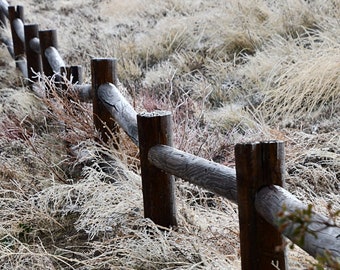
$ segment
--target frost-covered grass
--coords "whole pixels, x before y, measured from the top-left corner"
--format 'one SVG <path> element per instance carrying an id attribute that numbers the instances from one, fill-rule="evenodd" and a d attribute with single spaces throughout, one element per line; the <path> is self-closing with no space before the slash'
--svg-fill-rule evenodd
<path id="1" fill-rule="evenodd" d="M 275 139 L 286 141 L 286 178 L 288 190 L 307 203 L 312 203 L 317 211 L 327 214 L 327 203 L 333 203 L 333 209 L 340 209 L 339 184 L 340 156 L 340 39 L 340 1 L 332 0 L 295 1 L 189 0 L 73 1 L 44 1 L 22 0 L 9 3 L 24 6 L 27 22 L 40 24 L 41 29 L 52 28 L 58 30 L 59 50 L 66 63 L 84 65 L 84 81 L 90 83 L 90 59 L 94 57 L 118 57 L 119 88 L 138 112 L 157 109 L 169 110 L 173 113 L 174 144 L 177 148 L 229 166 L 234 166 L 234 144 L 247 141 Z M 0 53 L 0 265 L 6 269 L 240 269 L 239 238 L 237 206 L 208 192 L 176 179 L 176 196 L 179 227 L 171 229 L 158 228 L 152 221 L 143 218 L 143 208 L 138 156 L 138 150 L 122 133 L 120 149 L 98 143 L 98 135 L 93 128 L 91 104 L 72 102 L 55 94 L 53 99 L 36 96 L 25 86 L 6 50 L 3 46 Z M 313 259 L 297 248 L 289 252 L 289 265 L 291 269 L 305 269 Z M 41 83 L 35 87 L 39 93 L 46 91 Z M 42 81 L 53 90 L 53 84 L 42 77 Z"/>

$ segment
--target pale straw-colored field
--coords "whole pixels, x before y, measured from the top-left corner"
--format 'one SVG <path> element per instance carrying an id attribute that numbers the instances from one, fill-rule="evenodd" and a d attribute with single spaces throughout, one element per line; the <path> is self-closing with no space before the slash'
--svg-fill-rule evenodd
<path id="1" fill-rule="evenodd" d="M 114 57 L 118 59 L 119 88 L 138 112 L 160 109 L 173 112 L 174 146 L 190 153 L 234 167 L 234 148 L 235 143 L 273 139 L 286 141 L 286 175 L 287 189 L 307 204 L 312 203 L 316 211 L 327 215 L 327 205 L 332 202 L 333 210 L 340 210 L 340 2 L 336 0 L 286 0 L 282 1 L 262 0 L 205 0 L 128 0 L 76 0 L 72 1 L 20 0 L 8 2 L 13 5 L 24 5 L 26 22 L 39 24 L 41 29 L 57 29 L 60 53 L 67 64 L 84 66 L 84 83 L 90 83 L 90 60 L 96 57 Z M 90 104 L 79 104 L 76 112 L 65 111 L 61 105 L 67 104 L 67 100 L 48 100 L 37 96 L 23 85 L 23 80 L 6 48 L 1 46 L 0 54 L 0 269 L 241 269 L 237 206 L 230 202 L 178 179 L 176 186 L 178 228 L 164 231 L 143 216 L 142 192 L 137 148 L 123 135 L 120 150 L 116 150 L 110 145 L 102 146 L 95 143 L 96 134 L 92 122 L 92 109 Z M 316 262 L 296 246 L 288 255 L 290 269 L 306 269 Z M 78 157 L 71 156 L 65 145 L 64 140 L 86 154 Z M 104 161 L 103 154 L 115 162 Z M 3 29 L 0 35 L 6 35 L 10 31 Z M 69 127 L 67 134 L 64 125 Z"/>

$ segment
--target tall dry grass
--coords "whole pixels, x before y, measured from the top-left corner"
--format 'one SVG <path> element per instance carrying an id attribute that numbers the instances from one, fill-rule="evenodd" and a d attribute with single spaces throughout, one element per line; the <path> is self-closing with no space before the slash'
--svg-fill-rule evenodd
<path id="1" fill-rule="evenodd" d="M 335 209 L 339 209 L 339 57 L 339 2 L 334 0 L 294 1 L 195 0 L 187 1 L 170 0 L 158 2 L 153 0 L 113 1 L 40 1 L 26 0 L 19 3 L 25 6 L 27 22 L 39 23 L 42 28 L 57 28 L 61 53 L 68 64 L 82 64 L 85 68 L 85 82 L 90 82 L 89 65 L 91 57 L 118 57 L 121 92 L 134 104 L 137 111 L 159 109 L 166 109 L 173 113 L 175 147 L 234 167 L 233 147 L 235 143 L 253 140 L 278 139 L 286 141 L 287 171 L 287 188 L 302 200 L 315 205 L 317 211 L 327 213 L 327 203 L 332 202 Z M 41 78 L 40 92 L 51 90 L 53 99 L 38 98 L 25 88 L 19 76 L 13 77 L 14 71 L 5 49 L 1 47 L 1 61 L 0 170 L 0 265 L 6 269 L 240 269 L 237 207 L 229 202 L 177 179 L 176 196 L 179 225 L 177 229 L 158 228 L 152 221 L 143 218 L 141 183 L 139 175 L 138 150 L 121 134 L 122 144 L 118 151 L 111 146 L 97 144 L 98 136 L 93 127 L 91 105 L 78 102 L 74 96 L 61 98 L 52 81 Z M 303 269 L 310 266 L 309 257 L 299 249 L 289 251 L 289 266 L 293 269 Z"/>

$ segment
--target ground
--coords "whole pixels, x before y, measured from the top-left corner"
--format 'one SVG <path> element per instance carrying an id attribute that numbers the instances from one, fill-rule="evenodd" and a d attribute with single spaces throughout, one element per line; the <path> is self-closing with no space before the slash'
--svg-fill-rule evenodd
<path id="1" fill-rule="evenodd" d="M 340 209 L 339 183 L 340 159 L 340 78 L 339 1 L 333 0 L 294 1 L 238 0 L 229 1 L 215 0 L 171 0 L 161 1 L 149 0 L 117 1 L 79 0 L 71 1 L 20 0 L 8 2 L 12 5 L 22 5 L 25 9 L 25 23 L 38 23 L 41 29 L 58 29 L 58 50 L 67 65 L 83 65 L 83 84 L 91 82 L 91 58 L 118 58 L 119 89 L 137 112 L 150 111 L 156 109 L 167 110 L 173 114 L 174 147 L 230 167 L 235 167 L 234 144 L 250 141 L 279 140 L 285 141 L 286 161 L 285 176 L 287 189 L 306 204 L 312 204 L 316 212 L 328 215 L 327 205 L 332 204 L 333 210 Z M 138 149 L 122 133 L 120 149 L 98 143 L 98 135 L 93 127 L 91 103 L 71 103 L 67 98 L 59 99 L 56 92 L 53 99 L 45 98 L 46 87 L 41 83 L 35 87 L 36 92 L 30 90 L 5 47 L 0 47 L 0 206 L 0 264 L 5 269 L 240 269 L 238 218 L 237 205 L 176 178 L 176 198 L 179 227 L 175 229 L 163 230 L 144 217 L 138 156 Z M 313 264 L 312 258 L 296 247 L 288 252 L 290 269 L 305 269 Z M 9 29 L 1 29 L 1 37 L 10 36 Z M 48 85 L 49 81 L 41 75 L 40 79 Z"/>

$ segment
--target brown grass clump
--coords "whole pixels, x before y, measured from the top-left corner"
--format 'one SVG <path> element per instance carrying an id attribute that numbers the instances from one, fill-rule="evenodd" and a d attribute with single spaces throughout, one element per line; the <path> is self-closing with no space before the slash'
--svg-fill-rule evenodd
<path id="1" fill-rule="evenodd" d="M 264 92 L 266 97 L 262 106 L 261 110 L 265 111 L 269 118 L 269 122 L 273 123 L 279 121 L 286 123 L 289 121 L 298 122 L 319 120 L 338 115 L 340 107 L 338 103 L 340 96 L 339 64 L 340 60 L 337 56 L 340 51 L 338 46 L 334 40 L 319 41 L 321 37 L 310 37 L 296 41 L 277 41 L 286 44 L 285 51 L 281 53 L 285 56 L 278 60 L 274 68 L 270 70 L 267 81 L 271 83 L 264 86 Z M 277 42 L 274 41 L 273 48 L 277 47 Z"/>

